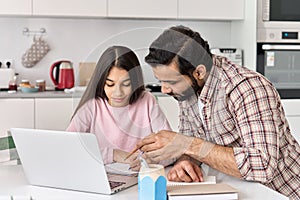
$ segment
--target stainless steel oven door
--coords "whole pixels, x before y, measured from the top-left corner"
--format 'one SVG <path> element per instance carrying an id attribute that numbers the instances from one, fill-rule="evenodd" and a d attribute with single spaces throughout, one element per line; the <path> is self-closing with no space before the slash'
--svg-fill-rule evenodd
<path id="1" fill-rule="evenodd" d="M 294 45 L 272 44 L 261 44 L 261 55 L 258 55 L 258 59 L 262 60 L 258 62 L 257 70 L 270 80 L 279 92 L 282 98 L 300 98 L 300 45 Z"/>

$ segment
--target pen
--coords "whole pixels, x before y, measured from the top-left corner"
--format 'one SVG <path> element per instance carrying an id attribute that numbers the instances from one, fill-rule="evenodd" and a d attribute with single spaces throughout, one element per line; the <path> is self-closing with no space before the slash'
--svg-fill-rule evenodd
<path id="1" fill-rule="evenodd" d="M 124 158 L 124 162 L 126 160 L 137 151 L 140 149 L 137 147 L 136 147 Z"/>
<path id="2" fill-rule="evenodd" d="M 124 158 L 124 162 L 126 160 L 138 150 L 140 149 L 137 147 L 136 147 Z M 157 132 L 153 133 L 156 134 L 157 134 Z"/>

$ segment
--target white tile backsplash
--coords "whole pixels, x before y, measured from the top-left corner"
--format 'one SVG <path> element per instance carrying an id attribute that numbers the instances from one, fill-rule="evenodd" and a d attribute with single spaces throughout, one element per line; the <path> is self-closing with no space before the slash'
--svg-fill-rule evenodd
<path id="1" fill-rule="evenodd" d="M 203 37 L 209 41 L 211 47 L 222 46 L 230 46 L 231 23 L 227 21 L 218 22 L 214 21 L 194 21 L 162 20 L 115 19 L 62 18 L 0 17 L 0 59 L 13 59 L 16 72 L 20 74 L 18 80 L 25 79 L 29 79 L 33 84 L 36 79 L 45 79 L 47 86 L 53 86 L 49 76 L 50 67 L 53 62 L 62 59 L 67 59 L 72 61 L 74 65 L 76 85 L 78 82 L 78 70 L 79 62 L 88 61 L 96 62 L 98 58 L 103 50 L 112 45 L 125 45 L 135 50 L 139 57 L 144 71 L 145 82 L 157 82 L 153 76 L 151 69 L 144 61 L 144 57 L 147 53 L 149 44 L 166 28 L 176 25 L 182 24 L 200 32 Z M 40 28 L 45 28 L 47 33 L 43 38 L 47 41 L 51 49 L 45 57 L 32 68 L 24 68 L 21 63 L 21 58 L 23 54 L 31 45 L 33 40 L 33 36 L 26 36 L 22 34 L 24 27 L 34 30 L 40 30 Z"/>

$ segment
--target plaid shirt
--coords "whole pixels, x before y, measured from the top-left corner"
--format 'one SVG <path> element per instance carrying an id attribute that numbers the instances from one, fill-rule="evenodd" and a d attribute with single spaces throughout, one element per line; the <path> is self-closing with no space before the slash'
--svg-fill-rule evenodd
<path id="1" fill-rule="evenodd" d="M 179 132 L 188 135 L 202 138 L 220 145 L 233 147 L 234 152 L 234 156 L 242 178 L 248 181 L 257 181 L 293 199 L 300 199 L 300 149 L 299 145 L 291 134 L 290 129 L 281 104 L 279 95 L 271 83 L 261 75 L 246 68 L 237 66 L 233 64 L 224 57 L 213 56 L 214 64 L 209 76 L 201 93 L 198 97 L 194 96 L 183 102 L 179 102 L 180 110 L 180 115 Z M 201 121 L 198 104 L 199 99 L 204 105 L 202 112 L 204 122 Z"/>

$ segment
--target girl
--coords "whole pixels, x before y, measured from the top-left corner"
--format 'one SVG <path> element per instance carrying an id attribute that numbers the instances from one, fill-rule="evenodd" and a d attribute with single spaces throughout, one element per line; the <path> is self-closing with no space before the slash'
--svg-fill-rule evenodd
<path id="1" fill-rule="evenodd" d="M 75 111 L 67 131 L 78 132 L 88 132 L 96 135 L 102 156 L 105 164 L 116 162 L 125 162 L 124 159 L 135 146 L 139 140 L 152 133 L 161 130 L 170 130 L 169 124 L 163 113 L 159 107 L 155 99 L 150 92 L 145 91 L 142 70 L 137 57 L 133 51 L 126 47 L 122 46 L 113 46 L 104 51 L 96 66 L 95 70 L 78 106 Z M 137 153 L 125 160 L 133 167 L 137 165 Z"/>

